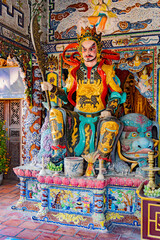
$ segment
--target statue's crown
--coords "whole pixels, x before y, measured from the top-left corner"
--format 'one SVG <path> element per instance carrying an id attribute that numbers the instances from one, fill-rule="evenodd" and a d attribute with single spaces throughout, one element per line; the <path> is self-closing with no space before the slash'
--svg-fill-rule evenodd
<path id="1" fill-rule="evenodd" d="M 101 41 L 101 33 L 99 34 L 96 33 L 96 29 L 95 25 L 93 28 L 91 28 L 87 26 L 88 27 L 83 28 L 82 26 L 81 31 L 81 35 L 78 35 L 77 33 L 78 41 L 79 45 L 82 41 L 87 40 L 94 40 L 98 45 Z"/>

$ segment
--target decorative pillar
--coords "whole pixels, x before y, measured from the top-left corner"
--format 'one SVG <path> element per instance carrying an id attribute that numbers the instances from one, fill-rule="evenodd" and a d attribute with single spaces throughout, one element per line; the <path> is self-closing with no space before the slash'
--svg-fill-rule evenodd
<path id="1" fill-rule="evenodd" d="M 96 190 L 94 193 L 94 212 L 93 217 L 92 215 L 94 221 L 97 222 L 99 222 L 103 228 L 105 223 L 104 207 L 104 190 Z"/>
<path id="2" fill-rule="evenodd" d="M 17 206 L 23 202 L 27 201 L 26 200 L 26 178 L 22 177 L 20 177 L 20 197 L 16 205 Z"/>
<path id="3" fill-rule="evenodd" d="M 24 178 L 20 178 L 20 197 L 23 197 L 21 198 L 26 199 L 26 179 Z"/>
<path id="4" fill-rule="evenodd" d="M 48 211 L 48 197 L 49 193 L 48 190 L 48 186 L 47 186 L 43 184 L 41 187 L 42 192 L 41 201 L 41 207 L 37 215 L 38 216 L 42 216 L 46 215 L 46 214 Z"/>
<path id="5" fill-rule="evenodd" d="M 17 210 L 21 209 L 24 210 L 23 208 L 23 204 L 26 200 L 26 180 L 28 180 L 24 177 L 19 177 L 20 181 L 20 197 L 16 204 L 17 205 L 10 207 L 14 210 L 18 209 Z"/>

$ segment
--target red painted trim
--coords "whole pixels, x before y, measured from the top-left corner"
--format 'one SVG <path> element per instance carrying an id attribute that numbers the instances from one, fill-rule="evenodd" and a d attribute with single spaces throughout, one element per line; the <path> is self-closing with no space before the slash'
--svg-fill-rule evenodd
<path id="1" fill-rule="evenodd" d="M 102 80 L 103 85 L 103 89 L 101 97 L 104 107 L 106 107 L 106 103 L 105 99 L 108 92 L 108 87 L 106 81 L 106 75 L 104 71 L 102 69 L 102 65 L 103 65 L 105 60 L 103 59 L 99 64 L 97 70 Z"/>

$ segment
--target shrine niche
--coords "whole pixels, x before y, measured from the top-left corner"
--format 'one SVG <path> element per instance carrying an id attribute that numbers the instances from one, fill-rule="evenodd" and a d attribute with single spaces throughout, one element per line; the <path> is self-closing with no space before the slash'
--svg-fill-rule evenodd
<path id="1" fill-rule="evenodd" d="M 123 105 L 125 114 L 132 113 L 139 113 L 145 115 L 151 119 L 155 120 L 156 116 L 156 111 L 157 111 L 155 102 L 157 101 L 157 95 L 156 74 L 155 76 L 156 70 L 156 62 L 154 58 L 157 52 L 156 49 L 140 49 L 136 48 L 129 51 L 120 52 L 121 58 L 117 66 L 116 70 L 117 74 L 121 80 L 123 85 L 123 90 L 127 93 L 127 97 L 126 101 Z"/>

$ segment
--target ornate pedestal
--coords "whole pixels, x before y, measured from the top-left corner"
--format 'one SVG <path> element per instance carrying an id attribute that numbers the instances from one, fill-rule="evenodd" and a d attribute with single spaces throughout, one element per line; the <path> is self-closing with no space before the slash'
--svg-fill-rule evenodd
<path id="1" fill-rule="evenodd" d="M 140 185 L 141 186 L 137 189 L 137 193 L 138 195 L 141 199 L 142 217 L 141 222 L 141 239 L 143 239 L 148 240 L 146 239 L 152 240 L 156 240 L 160 239 L 160 198 L 148 197 L 145 196 L 143 191 L 144 187 L 144 183 Z"/>
<path id="2" fill-rule="evenodd" d="M 45 176 L 40 176 L 39 173 L 40 169 L 29 166 L 22 166 L 14 169 L 14 171 L 20 179 L 21 189 L 20 198 L 16 205 L 11 208 L 14 210 L 23 210 L 35 212 L 35 216 L 31 218 L 37 221 L 43 221 L 53 223 L 57 223 L 65 225 L 75 226 L 92 229 L 100 229 L 104 230 L 109 227 L 112 223 L 129 225 L 140 226 L 140 200 L 136 193 L 136 189 L 141 183 L 145 179 L 117 177 L 108 177 L 103 180 L 99 180 L 93 177 L 91 178 L 84 177 L 72 178 L 65 177 L 63 174 L 58 176 L 52 176 L 50 170 L 47 171 Z"/>

